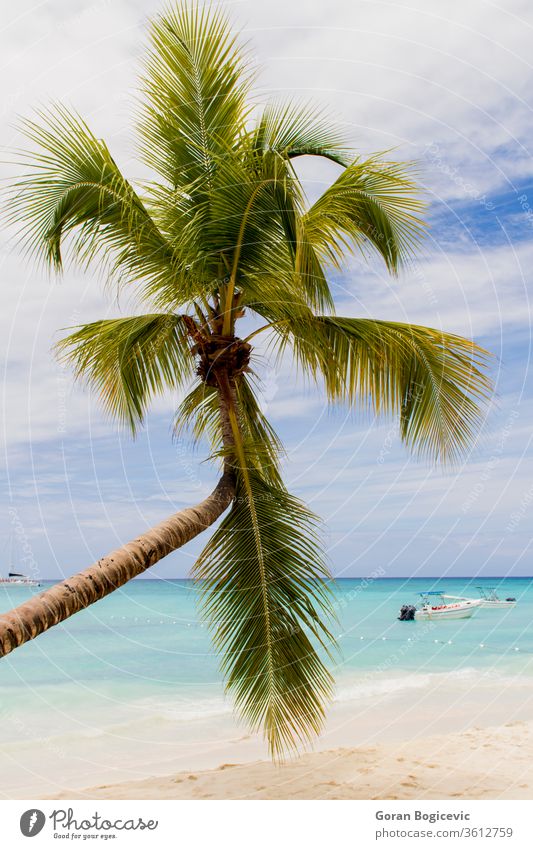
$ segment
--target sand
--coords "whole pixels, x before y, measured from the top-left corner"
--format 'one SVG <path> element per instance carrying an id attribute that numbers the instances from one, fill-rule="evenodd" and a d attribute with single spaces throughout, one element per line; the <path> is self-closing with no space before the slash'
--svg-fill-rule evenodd
<path id="1" fill-rule="evenodd" d="M 401 744 L 390 743 L 350 748 L 338 748 L 307 754 L 280 767 L 263 760 L 244 764 L 224 763 L 215 769 L 198 770 L 92 787 L 82 791 L 69 789 L 51 798 L 98 799 L 422 799 L 533 799 L 533 722 L 514 721 L 494 728 L 473 728 L 457 733 L 432 736 Z"/>

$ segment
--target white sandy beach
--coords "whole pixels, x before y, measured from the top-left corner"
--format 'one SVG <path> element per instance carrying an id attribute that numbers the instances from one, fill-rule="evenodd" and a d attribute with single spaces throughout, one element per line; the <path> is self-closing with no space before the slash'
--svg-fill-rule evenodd
<path id="1" fill-rule="evenodd" d="M 128 773 L 100 773 L 100 780 L 60 782 L 46 794 L 52 798 L 224 799 L 440 799 L 533 798 L 533 691 L 525 682 L 506 682 L 469 676 L 436 677 L 431 687 L 418 690 L 401 688 L 383 697 L 377 689 L 363 700 L 338 703 L 331 708 L 326 729 L 312 752 L 278 767 L 269 762 L 262 741 L 254 735 L 242 733 L 222 738 L 231 726 L 219 725 L 220 740 L 210 753 L 197 753 L 192 746 L 177 757 L 163 761 L 152 757 Z"/>
<path id="2" fill-rule="evenodd" d="M 459 733 L 436 736 L 400 744 L 385 744 L 347 749 L 340 748 L 306 755 L 281 767 L 262 761 L 244 764 L 224 763 L 216 769 L 178 773 L 162 777 L 149 777 L 143 780 L 97 786 L 81 791 L 66 790 L 53 798 L 130 799 L 477 799 L 531 799 L 533 795 L 533 723 L 518 721 L 490 729 L 475 728 Z"/>

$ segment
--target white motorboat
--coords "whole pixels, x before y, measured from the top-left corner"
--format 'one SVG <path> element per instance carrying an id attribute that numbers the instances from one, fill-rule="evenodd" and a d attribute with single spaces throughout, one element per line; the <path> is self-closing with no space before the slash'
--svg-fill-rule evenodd
<path id="1" fill-rule="evenodd" d="M 417 605 L 403 605 L 398 618 L 403 621 L 410 620 L 445 620 L 470 618 L 482 604 L 483 599 L 469 599 L 447 595 L 440 591 L 429 591 L 418 593 L 420 600 Z"/>
<path id="2" fill-rule="evenodd" d="M 16 585 L 29 586 L 37 587 L 40 586 L 39 582 L 29 577 L 22 574 L 18 573 L 9 572 L 7 578 L 0 576 L 0 586 L 5 586 L 7 585 L 12 586 Z"/>
<path id="3" fill-rule="evenodd" d="M 516 605 L 516 599 L 513 597 L 509 597 L 505 599 L 501 599 L 497 594 L 495 588 L 483 587 L 477 587 L 481 595 L 481 606 L 484 608 L 508 608 Z"/>

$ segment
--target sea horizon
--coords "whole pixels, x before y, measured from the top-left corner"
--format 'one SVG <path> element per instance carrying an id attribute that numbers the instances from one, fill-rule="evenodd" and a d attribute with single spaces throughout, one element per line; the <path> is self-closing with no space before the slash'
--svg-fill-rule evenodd
<path id="1" fill-rule="evenodd" d="M 409 580 L 470 580 L 474 579 L 487 580 L 533 580 L 533 574 L 529 575 L 467 575 L 447 576 L 441 577 L 437 575 L 417 576 L 400 575 L 396 576 L 383 576 L 375 577 L 371 574 L 356 576 L 331 576 L 333 581 L 346 580 L 361 580 L 384 581 Z M 131 579 L 137 581 L 166 581 L 197 582 L 191 577 L 179 577 L 147 576 L 141 575 Z M 69 579 L 69 576 L 55 578 L 34 578 L 43 583 L 58 583 Z"/>

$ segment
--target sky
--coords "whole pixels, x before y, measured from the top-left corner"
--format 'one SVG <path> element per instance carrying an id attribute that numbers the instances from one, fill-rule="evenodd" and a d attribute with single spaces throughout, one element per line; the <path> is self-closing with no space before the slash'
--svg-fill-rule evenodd
<path id="1" fill-rule="evenodd" d="M 422 0 L 302 2 L 243 0 L 224 4 L 256 56 L 259 71 L 257 97 L 288 95 L 317 102 L 335 114 L 352 146 L 363 154 L 392 149 L 394 158 L 416 162 L 420 190 L 427 202 L 428 234 L 412 267 L 393 280 L 379 262 L 352 256 L 332 279 L 338 313 L 427 324 L 471 337 L 491 351 L 495 392 L 480 438 L 461 466 L 443 469 L 411 457 L 400 442 L 395 421 L 376 421 L 368 414 L 328 408 L 319 389 L 303 383 L 287 358 L 278 365 L 265 359 L 261 402 L 287 447 L 284 472 L 288 486 L 323 518 L 326 549 L 336 576 L 366 576 L 379 568 L 386 577 L 413 575 L 531 575 L 533 502 L 530 291 L 533 254 L 532 63 L 533 12 L 527 0 L 498 2 Z M 0 532 L 0 573 L 8 571 L 11 538 L 15 566 L 48 579 L 71 575 L 171 513 L 204 497 L 216 481 L 216 469 L 205 462 L 207 450 L 172 440 L 171 425 L 178 398 L 169 395 L 158 399 L 137 441 L 106 418 L 96 398 L 55 361 L 51 349 L 64 327 L 130 312 L 128 298 L 111 299 L 99 275 L 68 268 L 60 280 L 29 264 L 5 227 L 0 230 L 1 286 L 0 332 L 3 372 Z M 159 0 L 20 0 L 4 9 L 0 26 L 2 182 L 13 178 L 12 151 L 23 144 L 15 122 L 55 100 L 74 107 L 106 143 L 125 174 L 133 181 L 145 175 L 135 156 L 134 117 L 138 73 L 150 16 L 163 8 Z M 153 576 L 185 577 L 205 541 L 205 535 L 154 568 Z M 334 166 L 308 159 L 299 166 L 310 198 L 335 178 Z"/>

